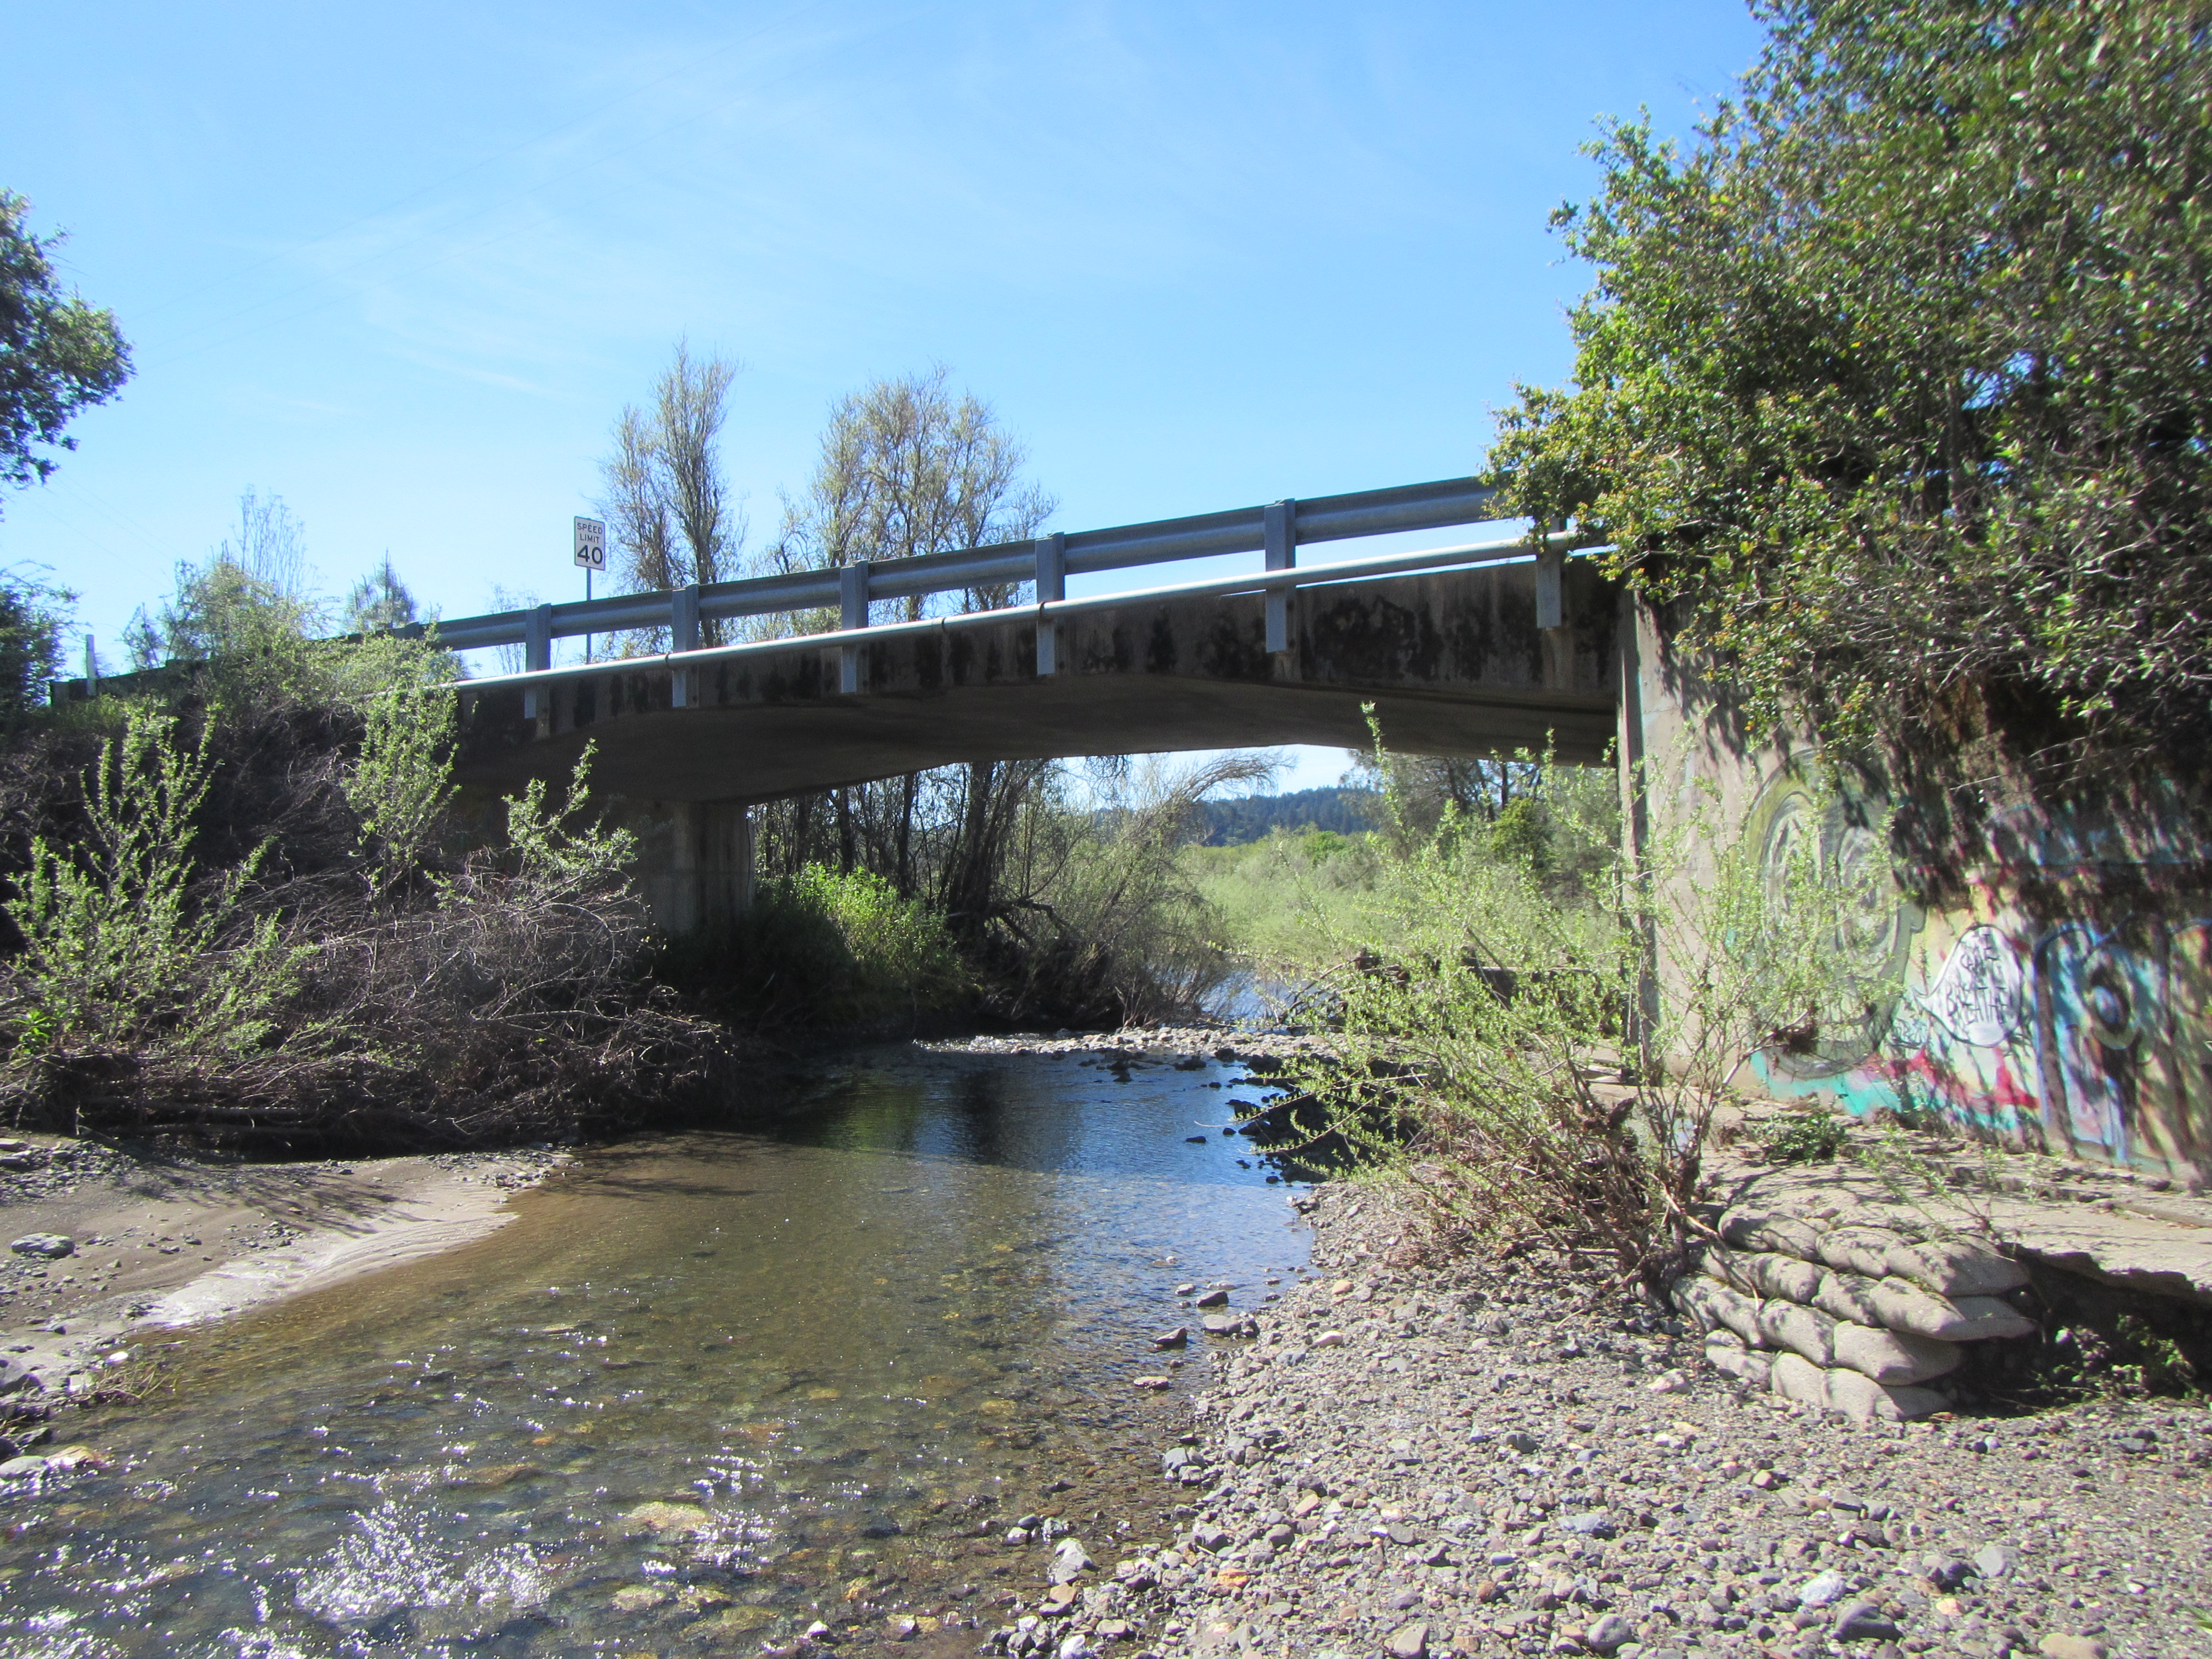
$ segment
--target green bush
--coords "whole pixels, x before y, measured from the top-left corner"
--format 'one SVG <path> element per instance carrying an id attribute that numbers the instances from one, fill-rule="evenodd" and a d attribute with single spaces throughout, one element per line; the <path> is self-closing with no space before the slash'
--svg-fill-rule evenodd
<path id="1" fill-rule="evenodd" d="M 20 894 L 3 906 L 24 940 L 9 973 L 7 1001 L 18 1048 L 35 1054 L 61 1048 L 115 1049 L 155 1042 L 184 1052 L 243 1053 L 269 1035 L 276 1012 L 294 989 L 305 951 L 285 942 L 274 915 L 251 916 L 240 901 L 263 860 L 259 851 L 231 870 L 203 874 L 195 859 L 196 819 L 210 788 L 212 769 L 207 731 L 195 747 L 181 744 L 173 717 L 134 708 L 123 735 L 107 744 L 84 779 L 84 827 L 69 845 L 37 836 Z"/>
<path id="2" fill-rule="evenodd" d="M 1825 1112 L 1796 1113 L 1767 1127 L 1758 1140 L 1768 1163 L 1803 1163 L 1832 1161 L 1848 1144 L 1849 1128 L 1842 1119 Z"/>
<path id="3" fill-rule="evenodd" d="M 971 995 L 972 982 L 941 916 L 914 900 L 902 899 L 889 882 L 866 872 L 842 873 L 823 866 L 808 866 L 796 873 L 761 882 L 750 908 L 735 921 L 664 942 L 657 969 L 671 982 L 733 1011 L 775 1023 L 830 1028 L 871 1027 L 957 1007 Z"/>

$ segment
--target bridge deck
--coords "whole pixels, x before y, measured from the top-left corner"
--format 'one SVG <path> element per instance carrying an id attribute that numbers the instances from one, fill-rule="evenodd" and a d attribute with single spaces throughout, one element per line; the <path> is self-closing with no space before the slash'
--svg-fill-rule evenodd
<path id="1" fill-rule="evenodd" d="M 1364 747 L 1364 701 L 1376 704 L 1387 742 L 1407 752 L 1478 757 L 1553 745 L 1564 760 L 1598 761 L 1615 735 L 1617 593 L 1591 567 L 1571 562 L 1564 573 L 1564 626 L 1537 628 L 1534 564 L 1521 563 L 1302 587 L 1292 599 L 1289 650 L 1266 650 L 1265 599 L 1258 593 L 1140 599 L 1059 622 L 1059 672 L 1037 672 L 1034 612 L 969 627 L 899 633 L 861 647 L 858 692 L 841 693 L 838 652 L 807 640 L 672 671 L 657 659 L 564 673 L 536 691 L 527 714 L 523 689 L 493 685 L 466 696 L 460 771 L 465 782 L 504 789 L 568 766 L 587 741 L 598 743 L 595 786 L 614 795 L 655 800 L 758 800 L 957 762 L 1302 743 Z"/>

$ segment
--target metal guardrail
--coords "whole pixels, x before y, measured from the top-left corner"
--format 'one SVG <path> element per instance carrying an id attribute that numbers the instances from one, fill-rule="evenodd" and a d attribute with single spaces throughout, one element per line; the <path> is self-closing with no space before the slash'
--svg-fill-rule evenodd
<path id="1" fill-rule="evenodd" d="M 1270 569 L 1293 568 L 1298 544 L 1481 522 L 1495 491 L 1470 479 L 1455 479 L 1258 507 L 898 559 L 859 562 L 829 570 L 769 576 L 442 621 L 435 624 L 440 642 L 455 650 L 523 643 L 526 670 L 548 668 L 554 639 L 644 629 L 667 629 L 677 652 L 696 647 L 700 621 L 836 607 L 846 628 L 863 626 L 870 602 L 1023 582 L 1035 582 L 1040 600 L 1062 599 L 1067 576 L 1245 551 L 1265 551 Z"/>
<path id="2" fill-rule="evenodd" d="M 1316 498 L 1289 499 L 1250 507 L 929 555 L 849 563 L 842 567 L 447 619 L 398 630 L 418 638 L 434 628 L 438 643 L 457 651 L 520 643 L 526 650 L 523 674 L 494 677 L 502 684 L 549 673 L 555 639 L 649 629 L 667 629 L 672 656 L 696 661 L 701 622 L 836 607 L 842 629 L 808 638 L 847 649 L 846 689 L 852 690 L 856 649 L 847 636 L 863 630 L 878 639 L 896 624 L 867 628 L 868 605 L 878 601 L 1026 582 L 1034 583 L 1037 605 L 1018 609 L 1064 614 L 1067 577 L 1240 552 L 1261 551 L 1267 573 L 1294 571 L 1298 545 L 1482 522 L 1497 492 L 1469 477 Z M 1286 648 L 1288 591 L 1304 582 L 1343 580 L 1359 568 L 1382 574 L 1388 561 L 1331 564 L 1301 577 L 1267 581 L 1268 649 Z M 52 689 L 55 702 L 82 699 L 98 691 L 85 681 L 56 681 Z M 638 667 L 659 659 L 631 657 L 559 674 Z M 1040 629 L 1038 671 L 1054 671 L 1051 631 Z M 1178 592 L 1251 590 L 1254 580 L 1241 577 L 1226 587 L 1204 583 Z M 1103 595 L 1099 603 L 1127 603 L 1137 594 Z M 1529 550 L 1526 540 L 1494 546 Z M 1005 621 L 1006 611 L 969 613 Z"/>

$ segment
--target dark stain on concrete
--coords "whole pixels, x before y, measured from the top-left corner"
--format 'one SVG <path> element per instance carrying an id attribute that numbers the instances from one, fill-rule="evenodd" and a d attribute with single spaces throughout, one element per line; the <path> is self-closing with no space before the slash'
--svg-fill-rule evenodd
<path id="1" fill-rule="evenodd" d="M 1147 672 L 1156 674 L 1172 674 L 1176 671 L 1179 657 L 1179 649 L 1172 619 L 1164 610 L 1156 613 L 1148 635 L 1145 666 Z"/>
<path id="2" fill-rule="evenodd" d="M 1547 641 L 1534 628 L 1532 571 L 1513 568 L 1309 588 L 1294 600 L 1294 650 L 1278 659 L 1266 652 L 1262 596 L 1132 603 L 1061 623 L 1065 672 L 1037 676 L 1034 615 L 878 642 L 865 649 L 866 677 L 860 696 L 837 695 L 837 659 L 817 641 L 796 637 L 771 652 L 696 669 L 703 708 L 672 710 L 666 668 L 610 665 L 547 689 L 554 719 L 524 720 L 520 689 L 465 692 L 460 776 L 469 786 L 509 791 L 528 777 L 563 775 L 589 734 L 599 738 L 602 787 L 640 799 L 757 799 L 952 763 L 1150 749 L 1363 741 L 1359 704 L 1375 702 L 1395 741 L 1418 753 L 1493 755 L 1556 738 L 1570 758 L 1597 757 L 1612 738 L 1617 605 L 1613 589 L 1596 571 L 1568 567 L 1568 627 Z"/>

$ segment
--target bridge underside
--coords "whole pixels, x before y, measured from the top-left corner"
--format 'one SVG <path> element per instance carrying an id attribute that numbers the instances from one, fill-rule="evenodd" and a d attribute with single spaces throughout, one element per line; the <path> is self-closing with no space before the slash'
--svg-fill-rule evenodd
<path id="1" fill-rule="evenodd" d="M 1552 745 L 1565 761 L 1600 760 L 1615 733 L 1616 591 L 1585 565 L 1566 568 L 1563 627 L 1536 628 L 1533 566 L 1516 564 L 1307 588 L 1292 597 L 1289 651 L 1267 653 L 1261 595 L 1164 599 L 1082 613 L 1058 623 L 1060 672 L 1037 674 L 1034 618 L 888 639 L 861 647 L 860 692 L 841 694 L 837 650 L 808 643 L 672 672 L 662 663 L 616 664 L 541 689 L 532 716 L 519 689 L 495 687 L 465 696 L 460 775 L 465 783 L 504 790 L 568 768 L 586 743 L 597 742 L 594 789 L 639 801 L 757 801 L 953 763 L 1300 743 L 1364 747 L 1369 739 L 1359 705 L 1376 703 L 1388 744 L 1407 752 L 1480 757 Z M 679 707 L 675 674 L 687 677 Z"/>

